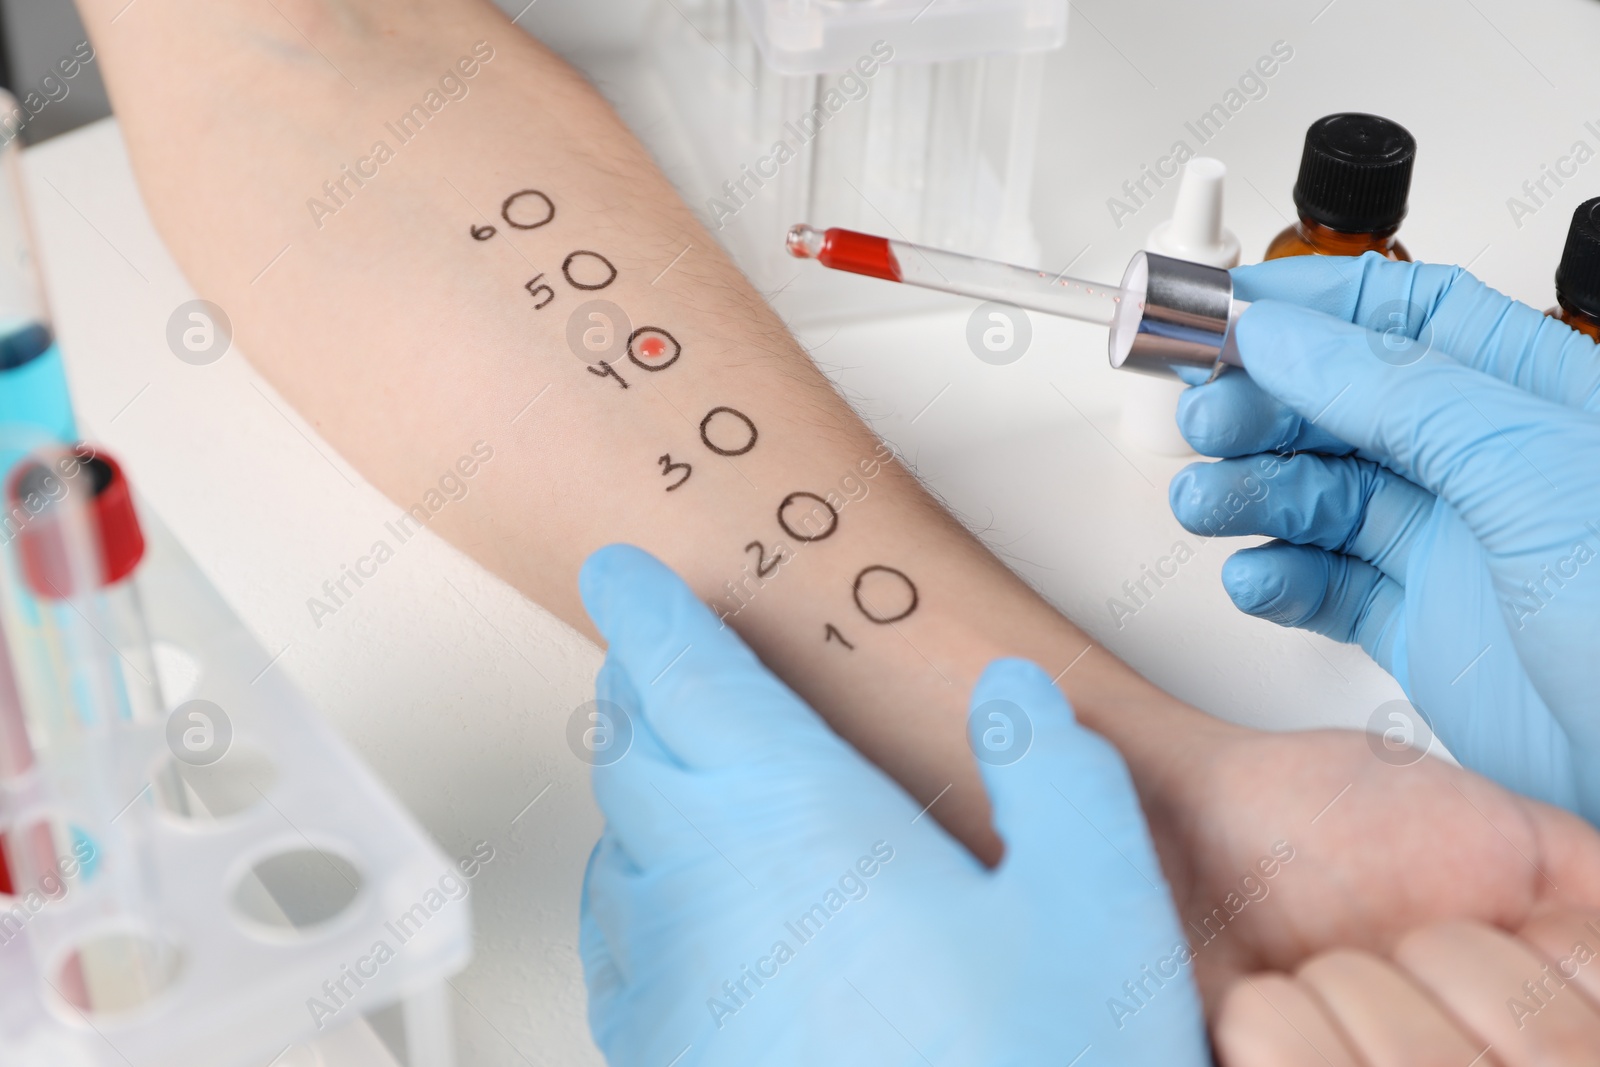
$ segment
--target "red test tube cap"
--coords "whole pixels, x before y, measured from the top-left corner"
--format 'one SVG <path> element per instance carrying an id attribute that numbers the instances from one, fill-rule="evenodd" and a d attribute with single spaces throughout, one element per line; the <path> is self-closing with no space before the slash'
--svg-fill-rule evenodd
<path id="1" fill-rule="evenodd" d="M 128 576 L 142 559 L 145 544 L 127 479 L 117 461 L 85 444 L 57 452 L 49 462 L 37 455 L 21 462 L 8 480 L 7 495 L 11 513 L 19 519 L 18 550 L 24 578 L 32 593 L 44 599 L 62 599 L 89 591 L 84 584 L 93 580 L 95 589 L 109 586 Z M 99 573 L 85 576 L 72 566 L 69 524 L 73 518 L 63 500 L 75 493 L 87 494 L 77 499 L 90 525 Z"/>

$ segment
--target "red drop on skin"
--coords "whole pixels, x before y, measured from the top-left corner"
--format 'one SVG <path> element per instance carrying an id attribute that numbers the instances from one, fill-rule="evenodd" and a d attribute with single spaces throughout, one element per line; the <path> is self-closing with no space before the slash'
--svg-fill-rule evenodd
<path id="1" fill-rule="evenodd" d="M 825 231 L 822 248 L 816 259 L 828 268 L 852 272 L 895 282 L 903 280 L 900 269 L 887 239 L 840 228 L 831 228 Z"/>
<path id="2" fill-rule="evenodd" d="M 665 351 L 665 344 L 659 337 L 648 337 L 640 345 L 641 354 L 650 359 L 659 358 Z"/>

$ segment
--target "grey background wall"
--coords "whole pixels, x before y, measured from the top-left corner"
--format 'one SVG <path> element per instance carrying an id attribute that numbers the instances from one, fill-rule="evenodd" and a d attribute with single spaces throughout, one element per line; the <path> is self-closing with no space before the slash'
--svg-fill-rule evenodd
<path id="1" fill-rule="evenodd" d="M 4 41 L 3 57 L 5 86 L 20 99 L 34 90 L 45 96 L 41 87 L 47 75 L 59 77 L 55 64 L 67 57 L 87 38 L 71 0 L 3 0 L 0 4 L 0 28 Z M 85 64 L 76 77 L 62 83 L 67 89 L 66 95 L 49 103 L 23 127 L 22 136 L 30 145 L 107 115 L 110 109 L 96 63 Z M 51 92 L 59 96 L 60 88 L 52 88 Z"/>

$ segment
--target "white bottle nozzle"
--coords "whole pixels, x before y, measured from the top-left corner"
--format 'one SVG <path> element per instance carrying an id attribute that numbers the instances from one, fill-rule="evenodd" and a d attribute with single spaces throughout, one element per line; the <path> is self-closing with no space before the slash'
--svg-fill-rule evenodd
<path id="1" fill-rule="evenodd" d="M 1222 226 L 1223 208 L 1223 190 L 1227 168 L 1221 161 L 1208 157 L 1195 157 L 1186 164 L 1181 178 L 1173 217 L 1155 228 L 1146 244 L 1148 250 L 1173 257 L 1225 268 L 1237 265 L 1240 254 L 1239 240 Z"/>

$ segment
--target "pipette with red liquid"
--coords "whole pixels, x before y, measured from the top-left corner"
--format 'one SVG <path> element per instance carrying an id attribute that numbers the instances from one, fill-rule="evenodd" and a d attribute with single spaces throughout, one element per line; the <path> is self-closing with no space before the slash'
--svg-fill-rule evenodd
<path id="1" fill-rule="evenodd" d="M 1013 306 L 1108 327 L 1111 366 L 1200 382 L 1219 373 L 1225 365 L 1242 366 L 1232 340 L 1232 325 L 1247 304 L 1233 298 L 1232 279 L 1226 270 L 1141 251 L 1133 256 L 1120 286 L 1113 286 L 840 228 L 819 229 L 800 223 L 787 232 L 787 249 L 796 258 L 813 259 L 832 269 Z"/>

